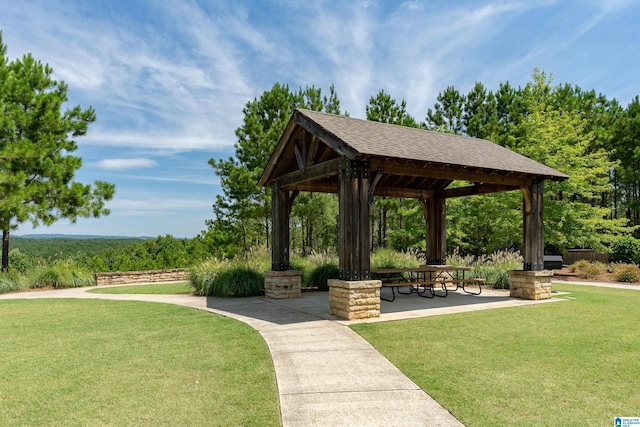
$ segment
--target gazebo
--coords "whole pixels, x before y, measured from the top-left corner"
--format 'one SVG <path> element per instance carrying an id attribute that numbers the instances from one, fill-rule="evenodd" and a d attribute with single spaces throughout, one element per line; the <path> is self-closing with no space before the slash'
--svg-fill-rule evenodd
<path id="1" fill-rule="evenodd" d="M 447 198 L 516 190 L 523 193 L 523 270 L 510 272 L 511 296 L 530 299 L 550 298 L 551 272 L 543 271 L 543 193 L 545 180 L 563 181 L 567 175 L 486 140 L 424 130 L 306 110 L 296 109 L 292 115 L 259 180 L 259 185 L 272 188 L 272 270 L 265 273 L 265 293 L 267 297 L 284 298 L 300 296 L 300 272 L 289 270 L 289 218 L 293 202 L 300 191 L 335 193 L 339 195 L 339 233 L 338 246 L 340 279 L 329 282 L 331 312 L 346 318 L 379 316 L 379 281 L 370 279 L 370 209 L 374 196 L 385 196 L 418 199 L 424 211 L 427 233 L 427 264 L 444 263 L 446 256 L 446 202 Z M 454 180 L 471 183 L 462 187 L 448 188 Z"/>

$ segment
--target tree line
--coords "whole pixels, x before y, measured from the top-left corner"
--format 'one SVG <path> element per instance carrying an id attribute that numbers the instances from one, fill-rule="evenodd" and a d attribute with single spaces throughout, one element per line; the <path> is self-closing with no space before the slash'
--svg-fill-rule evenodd
<path id="1" fill-rule="evenodd" d="M 604 252 L 622 235 L 638 235 L 640 220 L 640 149 L 640 100 L 637 95 L 626 108 L 602 94 L 568 84 L 554 85 L 551 76 L 536 69 L 525 87 L 514 87 L 508 81 L 491 90 L 478 81 L 467 94 L 451 86 L 439 93 L 435 105 L 427 110 L 422 121 L 408 114 L 406 100 L 398 101 L 383 89 L 371 97 L 365 109 L 367 119 L 490 140 L 569 175 L 570 179 L 564 182 L 547 182 L 545 190 L 545 252 L 561 253 L 570 248 L 593 248 Z M 245 105 L 243 123 L 236 131 L 235 158 L 208 161 L 221 181 L 222 189 L 213 206 L 214 217 L 199 237 L 210 242 L 218 255 L 231 256 L 245 252 L 254 245 L 270 245 L 270 190 L 257 187 L 257 181 L 294 109 L 301 108 L 347 115 L 340 107 L 339 97 L 332 85 L 327 96 L 314 86 L 292 90 L 286 85 L 278 83 Z M 522 242 L 522 205 L 520 192 L 512 192 L 447 199 L 447 236 L 450 249 L 458 248 L 460 253 L 480 255 L 504 249 L 520 249 Z M 308 193 L 297 196 L 291 215 L 291 248 L 304 253 L 334 251 L 337 238 L 337 197 L 330 194 Z M 424 249 L 425 227 L 422 210 L 415 199 L 376 198 L 371 214 L 371 243 L 373 248 Z M 453 186 L 466 184 L 454 181 Z"/>
<path id="2" fill-rule="evenodd" d="M 189 267 L 210 257 L 215 249 L 206 246 L 205 240 L 200 237 L 189 239 L 179 239 L 169 235 L 146 239 L 126 238 L 111 239 L 107 238 L 79 239 L 75 238 L 26 238 L 14 237 L 10 252 L 11 270 L 25 273 L 35 268 L 70 262 L 75 265 L 96 272 L 151 270 Z"/>
<path id="3" fill-rule="evenodd" d="M 371 97 L 364 109 L 368 120 L 487 139 L 570 175 L 565 182 L 548 182 L 545 191 L 545 252 L 558 253 L 574 247 L 607 250 L 622 236 L 640 236 L 640 98 L 636 95 L 626 107 L 604 95 L 569 84 L 554 85 L 550 75 L 535 69 L 530 82 L 518 88 L 505 81 L 491 90 L 478 81 L 466 94 L 451 85 L 440 93 L 421 121 L 408 114 L 406 100 L 398 101 L 383 89 Z M 96 118 L 94 109 L 77 106 L 62 110 L 68 100 L 66 83 L 53 79 L 53 70 L 28 54 L 10 62 L 0 35 L 0 225 L 3 232 L 2 271 L 8 271 L 9 233 L 22 223 L 51 224 L 63 217 L 74 221 L 79 217 L 108 215 L 103 204 L 114 196 L 114 185 L 97 180 L 92 186 L 73 181 L 82 159 L 71 154 L 77 149 L 75 138 L 85 135 Z M 245 104 L 243 121 L 236 131 L 235 157 L 208 160 L 221 182 L 222 191 L 213 204 L 213 218 L 205 222 L 206 229 L 193 239 L 181 240 L 166 236 L 131 245 L 125 254 L 116 248 L 110 253 L 74 255 L 81 263 L 105 271 L 183 266 L 207 256 L 230 257 L 247 253 L 253 246 L 269 246 L 271 234 L 271 190 L 258 187 L 258 180 L 295 107 L 346 115 L 333 85 L 326 93 L 312 85 L 294 91 L 280 82 Z M 522 242 L 521 194 L 512 192 L 447 200 L 447 236 L 450 249 L 458 248 L 460 254 L 485 254 L 504 249 L 519 249 Z M 291 213 L 291 249 L 305 254 L 336 250 L 338 204 L 336 194 L 304 193 L 297 197 Z M 371 211 L 371 248 L 423 250 L 426 231 L 422 211 L 416 200 L 377 197 Z M 18 247 L 14 257 L 25 262 L 36 255 L 23 254 Z M 451 186 L 467 185 L 455 181 Z"/>

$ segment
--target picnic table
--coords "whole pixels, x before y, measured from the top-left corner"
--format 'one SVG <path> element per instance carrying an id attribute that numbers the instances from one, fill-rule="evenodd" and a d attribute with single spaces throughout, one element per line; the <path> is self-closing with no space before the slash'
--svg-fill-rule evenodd
<path id="1" fill-rule="evenodd" d="M 412 268 L 399 268 L 377 269 L 371 270 L 373 277 L 382 280 L 382 287 L 391 287 L 392 291 L 392 298 L 388 299 L 383 297 L 380 298 L 387 301 L 394 301 L 396 296 L 396 291 L 400 294 L 405 294 L 409 295 L 414 293 L 421 297 L 429 298 L 440 297 L 446 297 L 449 291 L 456 291 L 461 288 L 466 294 L 479 295 L 482 290 L 481 286 L 485 280 L 480 278 L 465 278 L 465 273 L 473 269 L 472 267 L 445 265 L 423 265 L 423 266 Z M 471 284 L 479 287 L 477 292 L 467 290 L 465 286 Z M 408 287 L 408 292 L 401 291 L 400 287 Z M 449 286 L 455 286 L 455 289 L 449 289 Z"/>

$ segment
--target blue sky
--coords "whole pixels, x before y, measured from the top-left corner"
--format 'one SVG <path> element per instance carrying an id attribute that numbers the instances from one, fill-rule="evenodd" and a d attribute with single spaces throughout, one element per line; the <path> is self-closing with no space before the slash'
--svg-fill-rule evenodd
<path id="1" fill-rule="evenodd" d="M 0 0 L 0 26 L 10 59 L 28 53 L 54 67 L 54 77 L 69 84 L 70 105 L 94 106 L 98 119 L 78 142 L 83 164 L 75 178 L 83 183 L 106 180 L 116 184 L 116 197 L 108 204 L 112 215 L 98 219 L 80 219 L 75 225 L 63 220 L 49 227 L 21 226 L 15 234 L 46 233 L 193 237 L 205 228 L 204 221 L 213 216 L 211 205 L 222 189 L 207 159 L 231 157 L 244 104 L 279 82 L 295 88 L 313 85 L 326 91 L 333 82 L 342 105 L 353 117 L 363 117 L 368 99 L 382 88 L 398 100 L 405 98 L 410 114 L 422 121 L 440 91 L 451 85 L 465 93 L 479 80 L 492 90 L 505 80 L 516 86 L 527 84 L 535 66 L 553 75 L 555 83 L 569 83 L 602 93 L 627 105 L 640 91 L 640 0 L 422 1 L 245 1 L 42 0 L 28 1 Z"/>

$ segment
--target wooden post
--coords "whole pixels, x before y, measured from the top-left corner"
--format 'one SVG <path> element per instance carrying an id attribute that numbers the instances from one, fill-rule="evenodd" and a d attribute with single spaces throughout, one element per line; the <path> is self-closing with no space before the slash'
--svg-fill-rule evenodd
<path id="1" fill-rule="evenodd" d="M 442 198 L 435 198 L 433 199 L 419 199 L 421 205 L 423 209 L 426 225 L 426 264 L 446 264 L 446 258 L 447 249 L 446 240 L 446 199 Z"/>
<path id="2" fill-rule="evenodd" d="M 339 239 L 338 244 L 340 279 L 347 281 L 355 281 L 368 280 L 370 276 L 370 249 L 369 187 L 369 171 L 368 162 L 352 160 L 345 158 L 339 163 Z"/>
<path id="3" fill-rule="evenodd" d="M 528 271 L 540 271 L 544 269 L 544 238 L 543 215 L 543 202 L 544 182 L 532 182 L 531 184 L 521 188 L 523 195 L 523 270 Z"/>
<path id="4" fill-rule="evenodd" d="M 272 271 L 285 271 L 290 269 L 289 260 L 290 233 L 289 224 L 290 214 L 293 201 L 298 193 L 280 190 L 278 187 L 278 182 L 276 180 L 272 185 Z"/>

